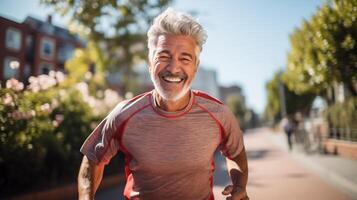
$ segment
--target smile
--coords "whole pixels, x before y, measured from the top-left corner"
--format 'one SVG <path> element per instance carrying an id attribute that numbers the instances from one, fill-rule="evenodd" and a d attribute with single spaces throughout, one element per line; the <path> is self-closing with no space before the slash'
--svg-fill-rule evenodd
<path id="1" fill-rule="evenodd" d="M 179 83 L 183 81 L 185 79 L 175 76 L 162 76 L 162 78 L 165 82 L 174 83 Z"/>

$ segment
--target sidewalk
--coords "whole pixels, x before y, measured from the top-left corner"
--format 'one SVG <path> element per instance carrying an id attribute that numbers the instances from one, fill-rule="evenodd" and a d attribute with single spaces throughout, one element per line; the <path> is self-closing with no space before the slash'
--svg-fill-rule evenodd
<path id="1" fill-rule="evenodd" d="M 275 134 L 269 129 L 264 129 L 257 129 L 247 132 L 245 136 L 245 142 L 249 161 L 250 175 L 248 183 L 248 191 L 251 199 L 258 200 L 274 199 L 294 200 L 298 200 L 302 199 L 307 200 L 318 200 L 322 199 L 327 200 L 340 200 L 357 199 L 352 194 L 348 195 L 346 191 L 341 189 L 320 177 L 320 174 L 309 168 L 306 163 L 316 163 L 312 158 L 298 159 L 299 156 L 294 153 L 290 154 L 285 146 L 285 136 L 281 134 Z M 305 161 L 308 159 L 311 161 L 309 162 Z"/>
<path id="2" fill-rule="evenodd" d="M 295 159 L 305 167 L 313 172 L 319 176 L 325 181 L 347 194 L 353 199 L 357 199 L 357 160 L 354 160 L 334 155 L 310 154 L 305 154 L 295 149 L 290 153 L 294 159 Z M 288 147 L 284 133 L 278 132 L 271 132 L 269 135 L 272 141 L 277 145 L 284 151 L 288 152 Z"/>

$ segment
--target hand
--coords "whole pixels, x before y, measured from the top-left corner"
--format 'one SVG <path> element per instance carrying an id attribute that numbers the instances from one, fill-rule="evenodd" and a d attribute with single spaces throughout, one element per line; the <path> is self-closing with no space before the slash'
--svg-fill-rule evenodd
<path id="1" fill-rule="evenodd" d="M 231 195 L 226 198 L 226 200 L 249 200 L 249 196 L 248 198 L 246 190 L 240 187 L 235 187 L 232 185 L 228 185 L 230 186 L 225 187 L 224 191 L 222 191 L 222 194 L 226 196 L 229 195 Z"/>

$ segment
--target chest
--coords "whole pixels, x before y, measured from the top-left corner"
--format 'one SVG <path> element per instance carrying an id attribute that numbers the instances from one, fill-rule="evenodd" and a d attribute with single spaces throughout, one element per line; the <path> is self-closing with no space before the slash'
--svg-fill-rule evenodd
<path id="1" fill-rule="evenodd" d="M 192 169 L 196 168 L 209 167 L 211 160 L 216 149 L 220 142 L 220 130 L 216 123 L 206 113 L 199 113 L 176 118 L 167 118 L 160 116 L 155 116 L 142 114 L 134 117 L 129 121 L 125 129 L 122 139 L 123 144 L 133 157 L 132 170 L 139 169 L 144 170 L 157 171 L 170 173 L 172 169 L 179 170 L 184 170 L 188 168 Z"/>

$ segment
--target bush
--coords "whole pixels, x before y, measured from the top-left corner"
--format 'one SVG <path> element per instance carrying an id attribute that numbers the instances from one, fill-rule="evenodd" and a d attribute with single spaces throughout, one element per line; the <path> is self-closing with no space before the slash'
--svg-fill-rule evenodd
<path id="1" fill-rule="evenodd" d="M 48 187 L 68 181 L 74 181 L 81 161 L 82 156 L 79 150 L 83 142 L 88 135 L 97 124 L 116 103 L 122 99 L 113 91 L 109 90 L 98 92 L 102 93 L 101 98 L 88 95 L 88 85 L 84 82 L 71 85 L 67 84 L 63 74 L 59 72 L 51 72 L 49 76 L 42 75 L 28 79 L 30 83 L 25 90 L 23 84 L 14 79 L 7 81 L 6 88 L 0 88 L 0 169 L 1 173 L 0 182 L 0 193 L 9 195 L 16 192 L 39 188 L 44 185 Z"/>
<path id="2" fill-rule="evenodd" d="M 335 136 L 336 136 L 342 139 L 353 140 L 357 141 L 357 98 L 353 97 L 350 97 L 350 98 L 343 102 L 335 103 L 334 105 L 330 106 L 326 109 L 324 114 L 327 121 L 329 122 L 333 132 L 335 132 Z"/>

